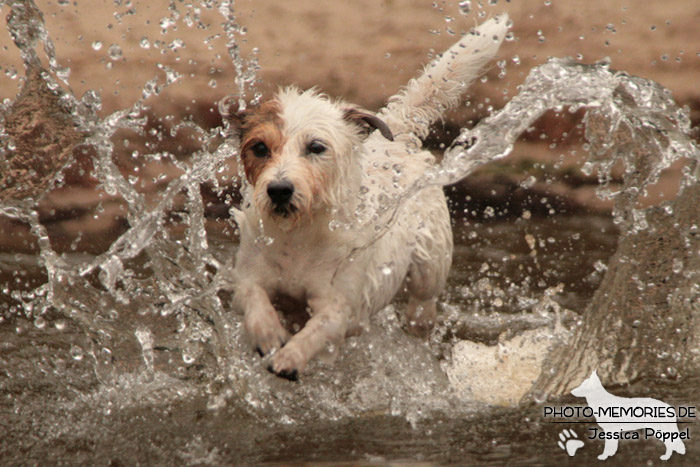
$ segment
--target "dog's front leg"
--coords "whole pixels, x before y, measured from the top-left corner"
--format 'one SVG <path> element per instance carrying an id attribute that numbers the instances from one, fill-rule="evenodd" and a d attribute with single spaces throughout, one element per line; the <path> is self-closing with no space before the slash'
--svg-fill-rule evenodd
<path id="1" fill-rule="evenodd" d="M 613 438 L 607 439 L 606 437 L 604 446 L 604 450 L 602 454 L 598 456 L 598 460 L 604 460 L 613 455 L 617 452 L 618 444 L 618 440 Z"/>
<path id="2" fill-rule="evenodd" d="M 315 298 L 308 301 L 313 314 L 302 330 L 293 336 L 285 346 L 273 355 L 268 369 L 277 375 L 292 380 L 296 380 L 298 375 L 306 366 L 309 360 L 326 347 L 333 346 L 337 349 L 345 336 L 348 325 L 348 312 L 344 300 L 340 298 Z"/>
<path id="3" fill-rule="evenodd" d="M 263 288 L 256 284 L 246 284 L 239 287 L 236 291 L 234 300 L 238 309 L 244 310 L 244 321 L 245 329 L 252 347 L 262 355 L 266 355 L 274 350 L 281 348 L 288 340 L 289 334 L 281 324 L 277 313 L 270 301 L 268 294 Z"/>

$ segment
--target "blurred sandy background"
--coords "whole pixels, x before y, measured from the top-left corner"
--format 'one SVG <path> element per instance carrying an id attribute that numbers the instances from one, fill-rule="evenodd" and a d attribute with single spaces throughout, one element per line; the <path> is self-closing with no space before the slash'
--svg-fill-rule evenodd
<path id="1" fill-rule="evenodd" d="M 267 96 L 279 86 L 295 83 L 304 88 L 315 86 L 328 93 L 376 110 L 435 54 L 444 50 L 473 25 L 494 14 L 507 11 L 512 19 L 514 37 L 505 43 L 486 81 L 473 85 L 469 102 L 450 114 L 432 142 L 449 141 L 459 126 L 469 125 L 488 114 L 489 106 L 500 108 L 533 67 L 552 57 L 571 56 L 588 64 L 610 56 L 613 68 L 656 80 L 671 90 L 679 104 L 690 106 L 695 124 L 700 120 L 700 4 L 695 0 L 674 0 L 639 2 L 631 0 L 489 0 L 462 2 L 424 0 L 363 0 L 345 1 L 297 0 L 236 0 L 237 23 L 246 29 L 237 35 L 243 59 L 257 58 L 260 68 L 254 89 Z M 235 74 L 221 26 L 224 17 L 206 1 L 165 1 L 38 0 L 60 64 L 71 68 L 70 87 L 80 97 L 87 89 L 99 89 L 103 100 L 103 114 L 128 107 L 141 96 L 144 84 L 156 76 L 163 83 L 165 66 L 183 74 L 180 80 L 145 101 L 164 126 L 187 117 L 209 128 L 220 123 L 215 103 L 225 95 L 236 93 Z M 492 184 L 508 196 L 520 182 L 534 173 L 539 180 L 534 189 L 549 190 L 569 204 L 604 210 L 610 207 L 593 196 L 594 187 L 575 170 L 580 159 L 564 157 L 564 163 L 556 164 L 576 142 L 563 141 L 553 150 L 538 141 L 543 133 L 547 142 L 573 130 L 576 121 L 543 117 L 529 142 L 522 144 L 498 170 L 485 170 L 473 180 L 474 190 L 490 197 Z M 0 99 L 12 98 L 17 93 L 23 72 L 19 55 L 4 27 L 0 37 Z M 43 219 L 50 224 L 59 210 L 70 221 L 86 214 L 86 194 L 68 196 L 65 188 L 42 202 Z M 669 174 L 668 184 L 660 188 L 654 200 L 672 193 L 678 169 Z M 183 142 L 169 142 L 162 147 L 184 154 L 192 148 Z M 126 175 L 133 169 L 125 161 L 122 167 Z M 6 6 L 0 9 L 3 19 L 10 9 Z M 540 176 L 550 170 L 561 174 Z M 13 229 L 3 226 L 6 235 Z M 55 229 L 70 229 L 63 224 Z"/>
<path id="2" fill-rule="evenodd" d="M 248 59 L 252 48 L 257 48 L 262 82 L 256 87 L 266 93 L 280 85 L 295 83 L 302 87 L 319 86 L 322 90 L 371 108 L 377 108 L 428 61 L 432 53 L 443 51 L 482 18 L 506 11 L 513 19 L 515 39 L 504 44 L 499 58 L 508 62 L 505 79 L 495 79 L 498 69 L 494 69 L 489 83 L 472 88 L 476 96 L 489 96 L 498 107 L 523 79 L 529 69 L 551 57 L 573 56 L 588 64 L 610 56 L 614 68 L 656 80 L 673 91 L 677 101 L 697 106 L 700 89 L 700 6 L 696 0 L 674 0 L 639 2 L 628 0 L 495 0 L 471 1 L 471 13 L 463 15 L 456 1 L 404 0 L 356 0 L 349 2 L 313 0 L 237 0 L 235 6 L 238 23 L 248 31 L 241 38 L 242 55 Z M 213 101 L 235 90 L 233 68 L 228 58 L 221 27 L 223 18 L 217 10 L 200 7 L 199 2 L 174 2 L 180 16 L 171 27 L 162 20 L 173 17 L 167 0 L 135 1 L 68 0 L 38 1 L 37 5 L 45 12 L 45 19 L 61 63 L 71 68 L 70 84 L 78 95 L 88 89 L 101 89 L 107 111 L 125 107 L 139 96 L 143 83 L 160 73 L 158 63 L 195 76 L 182 80 L 152 102 L 157 106 L 171 105 L 180 110 L 192 101 Z M 21 69 L 18 55 L 7 33 L 0 35 L 0 63 L 4 70 Z M 12 97 L 18 81 L 2 77 L 1 97 Z M 194 18 L 187 27 L 187 16 L 195 18 L 195 8 L 201 10 L 201 26 Z M 112 44 L 121 48 L 122 55 L 109 56 Z"/>

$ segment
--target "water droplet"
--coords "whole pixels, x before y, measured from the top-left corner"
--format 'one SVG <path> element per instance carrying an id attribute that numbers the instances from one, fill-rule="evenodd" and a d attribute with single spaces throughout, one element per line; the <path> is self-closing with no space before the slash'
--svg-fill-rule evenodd
<path id="1" fill-rule="evenodd" d="M 526 242 L 531 250 L 534 250 L 536 246 L 536 241 L 534 236 L 530 234 L 526 234 L 525 237 Z"/>
<path id="2" fill-rule="evenodd" d="M 165 33 L 170 26 L 174 25 L 174 23 L 171 19 L 167 17 L 164 17 L 160 20 L 159 25 L 162 30 L 161 33 Z"/>
<path id="3" fill-rule="evenodd" d="M 581 168 L 581 171 L 584 175 L 589 176 L 593 173 L 594 166 L 592 162 L 586 161 Z"/>
<path id="4" fill-rule="evenodd" d="M 168 45 L 168 49 L 170 49 L 175 52 L 181 48 L 185 47 L 185 43 L 181 38 L 180 40 L 179 38 L 174 40 Z"/>
<path id="5" fill-rule="evenodd" d="M 97 51 L 98 49 L 99 51 L 102 47 L 102 42 L 100 41 L 94 41 L 92 44 L 92 48 Z"/>
<path id="6" fill-rule="evenodd" d="M 109 48 L 108 50 L 108 54 L 110 58 L 110 59 L 115 61 L 120 59 L 123 57 L 123 53 L 121 48 L 120 46 L 116 44 L 112 44 Z"/>
<path id="7" fill-rule="evenodd" d="M 88 90 L 82 95 L 81 101 L 84 105 L 90 108 L 97 110 L 101 109 L 102 103 L 100 93 L 96 90 Z"/>
<path id="8" fill-rule="evenodd" d="M 112 353 L 111 349 L 107 347 L 103 347 L 100 351 L 99 353 L 99 357 L 102 362 L 109 363 L 112 361 Z"/>
<path id="9" fill-rule="evenodd" d="M 259 235 L 255 240 L 255 243 L 263 245 L 268 246 L 272 245 L 274 242 L 274 238 L 267 236 L 263 235 Z"/>
<path id="10" fill-rule="evenodd" d="M 522 181 L 520 184 L 521 187 L 528 189 L 535 185 L 537 181 L 537 179 L 533 176 L 529 176 L 529 177 Z"/>
<path id="11" fill-rule="evenodd" d="M 672 266 L 672 271 L 677 274 L 682 272 L 684 265 L 683 261 L 679 258 L 675 258 L 673 261 Z"/>
<path id="12" fill-rule="evenodd" d="M 74 345 L 71 346 L 70 350 L 70 354 L 73 359 L 77 361 L 81 361 L 84 357 L 84 353 L 82 348 L 74 344 Z"/>
<path id="13" fill-rule="evenodd" d="M 195 357 L 187 353 L 183 352 L 182 355 L 182 359 L 185 364 L 189 365 L 195 362 Z"/>

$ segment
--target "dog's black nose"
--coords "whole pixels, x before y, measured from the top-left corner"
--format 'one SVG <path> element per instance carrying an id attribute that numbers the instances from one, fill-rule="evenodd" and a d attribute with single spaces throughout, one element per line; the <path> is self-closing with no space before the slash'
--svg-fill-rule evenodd
<path id="1" fill-rule="evenodd" d="M 267 190 L 268 195 L 273 202 L 274 203 L 279 206 L 283 206 L 289 203 L 291 199 L 294 192 L 294 185 L 290 181 L 286 180 L 276 182 L 272 182 L 268 185 Z"/>

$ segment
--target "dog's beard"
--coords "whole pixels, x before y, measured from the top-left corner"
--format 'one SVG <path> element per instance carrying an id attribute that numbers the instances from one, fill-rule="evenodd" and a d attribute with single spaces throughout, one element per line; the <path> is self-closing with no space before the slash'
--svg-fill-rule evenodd
<path id="1" fill-rule="evenodd" d="M 266 192 L 266 187 L 260 190 L 256 189 L 254 195 L 254 203 L 258 212 L 265 218 L 266 222 L 275 224 L 284 231 L 289 231 L 297 226 L 306 218 L 311 218 L 311 202 L 301 193 L 295 192 L 290 201 L 284 204 L 275 204 L 269 197 Z"/>
<path id="2" fill-rule="evenodd" d="M 289 203 L 284 205 L 278 205 L 272 204 L 271 215 L 275 216 L 279 216 L 283 218 L 288 218 L 294 215 L 298 210 L 294 204 Z"/>
<path id="3" fill-rule="evenodd" d="M 306 223 L 312 223 L 319 213 L 343 208 L 344 204 L 337 194 L 342 191 L 334 184 L 337 180 L 334 174 L 327 174 L 320 171 L 302 171 L 292 172 L 289 168 L 284 177 L 294 185 L 294 191 L 288 203 L 278 204 L 273 201 L 268 194 L 268 185 L 278 180 L 278 177 L 271 178 L 261 177 L 254 188 L 253 201 L 257 211 L 269 222 L 275 224 L 285 232 Z"/>

